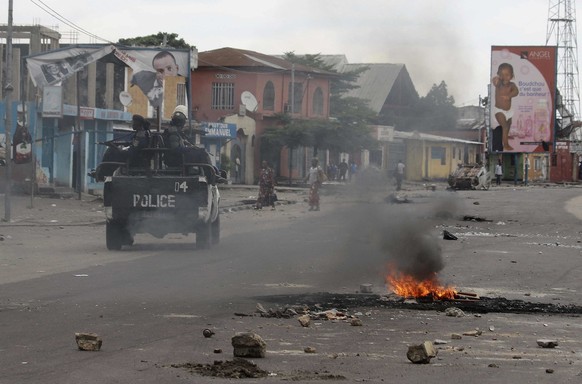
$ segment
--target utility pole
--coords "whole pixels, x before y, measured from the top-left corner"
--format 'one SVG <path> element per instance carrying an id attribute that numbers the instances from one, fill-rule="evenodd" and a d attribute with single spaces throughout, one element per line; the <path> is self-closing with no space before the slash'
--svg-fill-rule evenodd
<path id="1" fill-rule="evenodd" d="M 293 62 L 292 66 L 291 75 L 291 115 L 293 115 L 295 111 L 295 65 Z"/>
<path id="2" fill-rule="evenodd" d="M 557 107 L 562 123 L 561 128 L 565 128 L 571 125 L 574 121 L 579 119 L 580 104 L 579 83 L 579 77 L 577 55 L 577 34 L 576 21 L 575 0 L 549 0 L 548 22 L 547 27 L 546 46 L 553 40 L 558 49 L 557 82 L 558 88 L 561 98 L 561 104 L 559 98 L 557 101 Z M 578 140 L 582 139 L 582 136 L 579 131 L 573 131 L 571 135 L 571 139 Z"/>
<path id="3" fill-rule="evenodd" d="M 6 164 L 5 202 L 5 221 L 10 223 L 11 217 L 11 200 L 10 202 L 12 183 L 12 147 L 11 138 L 12 116 L 12 93 L 13 89 L 12 80 L 12 41 L 13 9 L 13 0 L 9 0 L 8 16 L 7 35 L 6 68 L 5 72 L 6 80 L 4 88 L 5 94 L 6 116 L 5 120 Z"/>

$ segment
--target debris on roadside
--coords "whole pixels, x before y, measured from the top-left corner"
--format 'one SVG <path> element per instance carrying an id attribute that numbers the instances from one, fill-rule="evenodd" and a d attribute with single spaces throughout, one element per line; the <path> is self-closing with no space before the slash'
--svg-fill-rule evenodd
<path id="1" fill-rule="evenodd" d="M 357 318 L 353 318 L 352 320 L 351 318 L 350 325 L 353 326 L 363 326 L 363 324 L 361 320 L 362 319 Z"/>
<path id="2" fill-rule="evenodd" d="M 407 196 L 394 193 L 392 193 L 383 200 L 387 203 L 396 204 L 410 203 L 412 202 Z"/>
<path id="3" fill-rule="evenodd" d="M 479 217 L 480 216 L 464 215 L 463 217 L 463 221 L 467 221 L 482 222 L 491 222 L 494 220 L 491 220 Z"/>
<path id="4" fill-rule="evenodd" d="M 437 351 L 431 341 L 426 341 L 419 345 L 408 346 L 407 357 L 412 363 L 417 364 L 428 364 L 432 358 L 436 357 Z"/>
<path id="5" fill-rule="evenodd" d="M 243 333 L 238 333 L 232 337 L 231 341 L 234 348 L 233 353 L 235 357 L 254 358 L 264 358 L 266 354 L 266 344 L 261 336 L 253 332 L 245 332 Z"/>
<path id="6" fill-rule="evenodd" d="M 75 339 L 79 350 L 88 351 L 99 351 L 102 345 L 102 341 L 101 337 L 94 333 L 75 333 Z"/>
<path id="7" fill-rule="evenodd" d="M 317 352 L 315 348 L 313 347 L 308 346 L 304 348 L 304 352 L 310 354 L 315 354 Z"/>
<path id="8" fill-rule="evenodd" d="M 365 284 L 360 284 L 360 293 L 372 293 L 372 291 L 373 285 L 368 283 L 363 283 Z"/>
<path id="9" fill-rule="evenodd" d="M 466 316 L 464 312 L 464 311 L 459 308 L 455 307 L 450 307 L 445 309 L 445 314 L 446 316 L 455 317 L 462 317 Z"/>
<path id="10" fill-rule="evenodd" d="M 455 333 L 451 334 L 451 339 L 455 340 L 459 340 L 462 339 L 462 335 L 460 334 Z"/>
<path id="11" fill-rule="evenodd" d="M 458 240 L 457 236 L 454 235 L 450 232 L 446 230 L 444 230 L 443 233 L 443 239 L 446 240 Z"/>
<path id="12" fill-rule="evenodd" d="M 298 320 L 302 327 L 309 327 L 311 323 L 311 319 L 310 318 L 308 314 L 298 317 L 297 321 Z"/>
<path id="13" fill-rule="evenodd" d="M 204 329 L 203 331 L 203 335 L 205 338 L 209 338 L 213 336 L 215 333 L 215 332 L 209 329 Z"/>
<path id="14" fill-rule="evenodd" d="M 256 311 L 261 317 L 274 318 L 285 318 L 289 319 L 301 314 L 305 313 L 305 308 L 298 308 L 286 307 L 282 309 L 272 309 L 266 310 L 259 302 L 256 307 Z"/>
<path id="15" fill-rule="evenodd" d="M 463 332 L 463 335 L 466 336 L 478 337 L 478 336 L 482 335 L 482 331 L 478 329 L 475 330 Z"/>
<path id="16" fill-rule="evenodd" d="M 558 347 L 558 340 L 554 339 L 538 339 L 537 341 L 537 345 L 543 348 L 555 348 L 557 345 Z"/>
<path id="17" fill-rule="evenodd" d="M 193 363 L 175 364 L 171 364 L 171 368 L 179 368 L 184 369 L 192 373 L 196 373 L 205 376 L 239 379 L 242 378 L 261 378 L 269 376 L 269 372 L 261 369 L 253 362 L 243 359 L 236 358 L 231 361 L 214 361 L 213 364 L 197 364 Z"/>

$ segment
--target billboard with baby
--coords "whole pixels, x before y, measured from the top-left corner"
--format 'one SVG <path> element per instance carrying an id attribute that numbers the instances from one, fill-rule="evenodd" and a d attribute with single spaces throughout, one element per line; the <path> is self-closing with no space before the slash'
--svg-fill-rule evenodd
<path id="1" fill-rule="evenodd" d="M 494 152 L 514 152 L 527 153 L 548 151 L 554 138 L 555 107 L 557 68 L 557 46 L 493 46 L 491 51 L 490 120 L 489 151 Z"/>

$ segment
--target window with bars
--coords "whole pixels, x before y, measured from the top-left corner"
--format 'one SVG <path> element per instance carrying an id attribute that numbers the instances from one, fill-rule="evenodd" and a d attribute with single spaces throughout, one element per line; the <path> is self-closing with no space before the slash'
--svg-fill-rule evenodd
<path id="1" fill-rule="evenodd" d="M 177 86 L 177 98 L 176 96 L 177 105 L 187 105 L 186 102 L 186 84 L 182 83 L 178 83 Z"/>
<path id="2" fill-rule="evenodd" d="M 234 109 L 234 83 L 212 83 L 212 98 L 211 109 L 232 110 Z"/>
<path id="3" fill-rule="evenodd" d="M 288 108 L 291 113 L 302 113 L 303 89 L 303 84 L 301 83 L 295 82 L 293 92 L 291 88 L 292 84 L 293 83 L 289 83 L 289 90 L 288 94 L 289 106 Z M 294 111 L 291 111 L 291 106 L 293 106 Z M 290 102 L 293 98 L 294 103 Z"/>
<path id="4" fill-rule="evenodd" d="M 313 112 L 315 115 L 322 116 L 323 114 L 323 105 L 324 101 L 323 96 L 323 92 L 319 86 L 315 91 L 313 95 Z"/>
<path id="5" fill-rule="evenodd" d="M 265 86 L 264 88 L 263 95 L 263 109 L 271 111 L 274 110 L 275 100 L 275 89 L 273 83 L 274 82 L 268 81 Z"/>

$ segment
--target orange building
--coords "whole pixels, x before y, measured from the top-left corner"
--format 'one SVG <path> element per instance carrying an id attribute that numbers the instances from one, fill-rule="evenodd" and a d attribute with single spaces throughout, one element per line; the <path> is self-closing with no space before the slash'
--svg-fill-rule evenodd
<path id="1" fill-rule="evenodd" d="M 198 122 L 223 122 L 237 125 L 236 138 L 223 144 L 221 154 L 230 159 L 230 163 L 234 165 L 238 158 L 240 163 L 240 182 L 248 184 L 256 182 L 258 169 L 261 161 L 261 136 L 266 128 L 278 125 L 276 114 L 288 113 L 295 119 L 329 119 L 329 107 L 330 79 L 334 77 L 334 73 L 295 64 L 281 58 L 252 51 L 230 48 L 222 48 L 199 53 L 197 69 L 193 70 L 191 77 L 191 104 L 194 117 Z M 301 178 L 308 163 L 309 149 L 298 149 L 298 155 L 294 154 L 293 175 Z M 288 152 L 283 150 L 279 164 L 272 164 L 279 176 L 288 176 Z"/>

